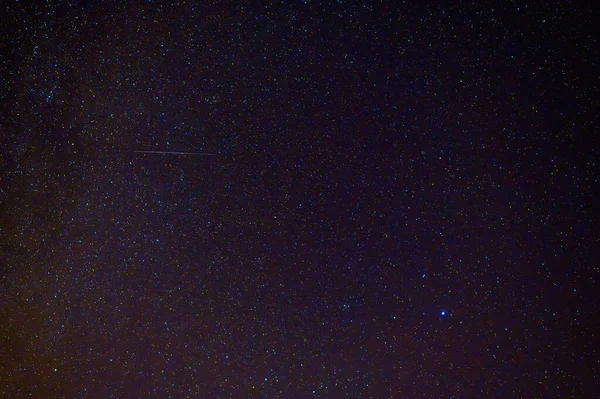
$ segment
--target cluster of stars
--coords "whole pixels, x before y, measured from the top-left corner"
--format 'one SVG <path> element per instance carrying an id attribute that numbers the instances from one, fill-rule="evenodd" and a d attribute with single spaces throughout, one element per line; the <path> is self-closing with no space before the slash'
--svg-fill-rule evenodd
<path id="1" fill-rule="evenodd" d="M 595 340 L 597 332 L 594 195 L 598 180 L 598 146 L 588 142 L 597 130 L 597 47 L 592 13 L 571 3 L 492 6 L 485 3 L 428 5 L 272 2 L 266 5 L 182 2 L 2 2 L 0 81 L 0 397 L 137 397 L 218 398 L 253 397 L 591 397 L 598 379 Z"/>

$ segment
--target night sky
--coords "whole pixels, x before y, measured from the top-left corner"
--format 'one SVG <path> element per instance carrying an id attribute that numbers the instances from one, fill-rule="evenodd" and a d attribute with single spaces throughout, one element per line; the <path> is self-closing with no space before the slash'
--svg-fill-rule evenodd
<path id="1" fill-rule="evenodd" d="M 600 388 L 599 233 L 596 200 L 599 184 L 599 74 L 598 11 L 587 2 L 365 2 L 343 1 L 227 2 L 95 1 L 29 2 L 5 0 L 0 9 L 0 398 L 71 398 L 593 398 Z M 197 155 L 148 153 L 142 151 L 191 152 Z"/>

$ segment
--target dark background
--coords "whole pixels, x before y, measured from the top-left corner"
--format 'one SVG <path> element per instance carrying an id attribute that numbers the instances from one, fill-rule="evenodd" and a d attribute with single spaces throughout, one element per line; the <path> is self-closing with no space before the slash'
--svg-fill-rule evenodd
<path id="1" fill-rule="evenodd" d="M 598 36 L 592 32 L 600 21 L 590 2 L 361 2 L 182 2 L 169 6 L 160 1 L 44 2 L 4 1 L 0 7 L 0 392 L 2 398 L 267 397 L 521 398 L 594 397 L 599 385 L 598 219 L 594 193 L 598 188 Z M 211 153 L 201 156 L 136 153 L 145 150 Z"/>

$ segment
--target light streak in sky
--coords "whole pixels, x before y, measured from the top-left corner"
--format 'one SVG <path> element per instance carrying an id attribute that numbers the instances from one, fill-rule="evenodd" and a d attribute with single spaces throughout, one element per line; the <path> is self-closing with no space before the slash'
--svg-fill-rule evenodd
<path id="1" fill-rule="evenodd" d="M 158 154 L 179 155 L 186 155 L 207 156 L 215 156 L 218 154 L 210 153 L 190 152 L 186 152 L 166 151 L 134 151 L 137 153 Z"/>

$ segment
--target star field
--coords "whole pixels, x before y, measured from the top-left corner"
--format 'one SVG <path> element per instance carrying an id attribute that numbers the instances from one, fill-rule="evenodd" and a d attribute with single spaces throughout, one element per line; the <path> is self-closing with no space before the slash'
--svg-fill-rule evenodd
<path id="1" fill-rule="evenodd" d="M 0 39 L 0 397 L 13 398 L 439 398 L 592 398 L 599 385 L 598 217 L 595 198 L 598 187 L 598 70 L 597 10 L 584 2 L 434 2 L 429 5 L 406 2 L 175 2 L 125 1 L 2 2 Z"/>

